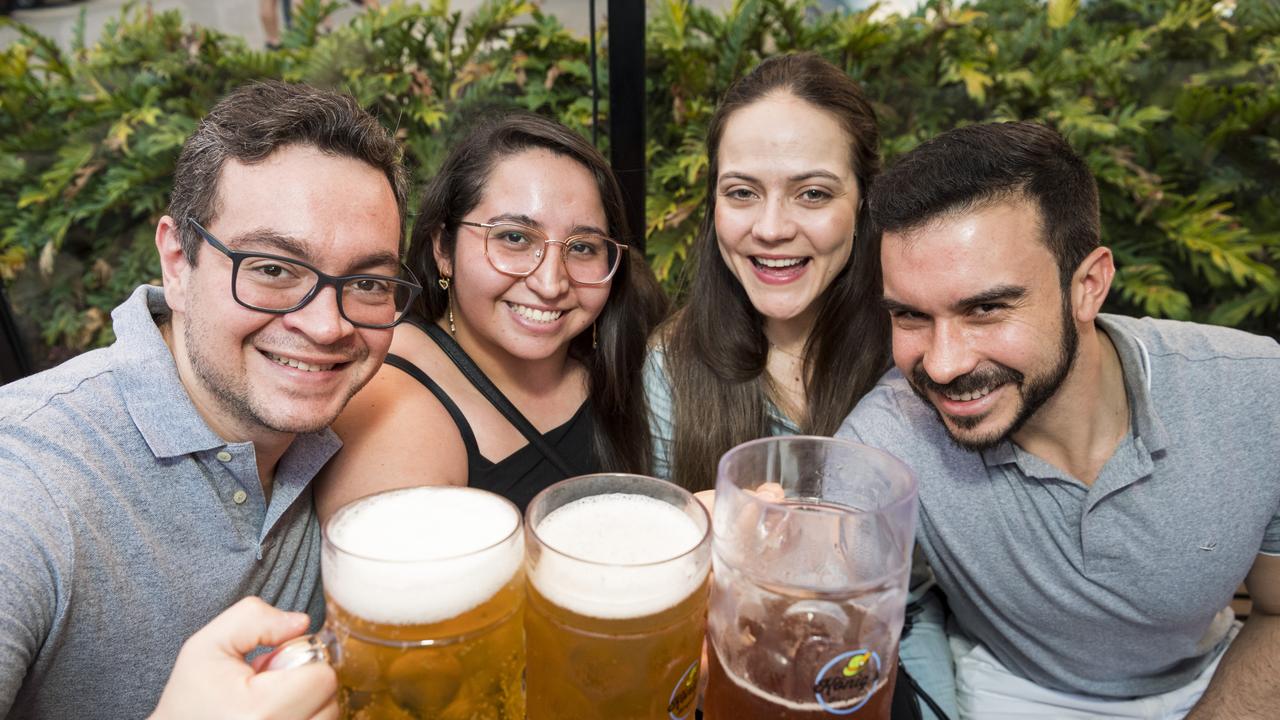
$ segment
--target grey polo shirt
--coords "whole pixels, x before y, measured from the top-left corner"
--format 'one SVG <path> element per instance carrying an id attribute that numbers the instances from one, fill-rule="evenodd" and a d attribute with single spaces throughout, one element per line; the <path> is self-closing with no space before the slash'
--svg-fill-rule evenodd
<path id="1" fill-rule="evenodd" d="M 278 465 L 270 504 L 265 503 L 252 443 L 226 444 L 202 421 L 179 380 L 173 360 L 153 318 L 168 314 L 161 289 L 143 286 L 112 313 L 117 340 L 111 347 L 86 353 L 51 370 L 0 388 L 0 718 L 140 718 L 153 711 L 182 641 L 244 595 L 257 595 L 280 608 L 310 612 L 317 627 L 323 611 L 318 565 L 321 535 L 312 510 L 310 480 L 341 445 L 331 431 L 298 436 Z"/>
<path id="2" fill-rule="evenodd" d="M 919 477 L 920 511 L 917 538 L 946 594 L 960 630 L 985 646 L 1013 672 L 1055 690 L 1118 698 L 1162 693 L 1183 685 L 1204 669 L 1232 622 L 1228 602 L 1260 552 L 1280 555 L 1280 347 L 1272 340 L 1229 329 L 1186 323 L 1105 315 L 1097 321 L 1119 351 L 1131 413 L 1130 431 L 1090 487 L 1008 441 L 980 454 L 965 451 L 952 444 L 932 409 L 913 393 L 898 370 L 892 370 L 856 408 L 838 433 L 895 453 L 914 468 Z"/>

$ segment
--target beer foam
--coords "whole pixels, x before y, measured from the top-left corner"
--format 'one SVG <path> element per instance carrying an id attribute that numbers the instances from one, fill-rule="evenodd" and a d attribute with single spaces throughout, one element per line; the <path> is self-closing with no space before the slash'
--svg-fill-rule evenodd
<path id="1" fill-rule="evenodd" d="M 707 558 L 691 552 L 704 537 L 697 524 L 681 510 L 661 500 L 637 494 L 613 493 L 584 498 L 567 504 L 548 514 L 534 530 L 543 543 L 558 552 L 541 552 L 530 579 L 539 593 L 557 605 L 581 615 L 609 619 L 632 618 L 655 614 L 676 605 L 698 589 L 706 579 L 708 568 Z"/>
<path id="2" fill-rule="evenodd" d="M 485 602 L 512 579 L 523 561 L 523 534 L 518 533 L 503 543 L 518 528 L 520 517 L 516 509 L 500 497 L 480 490 L 457 487 L 417 487 L 372 495 L 342 508 L 326 525 L 327 542 L 321 559 L 325 592 L 345 610 L 367 620 L 398 625 L 434 623 L 452 618 Z"/>

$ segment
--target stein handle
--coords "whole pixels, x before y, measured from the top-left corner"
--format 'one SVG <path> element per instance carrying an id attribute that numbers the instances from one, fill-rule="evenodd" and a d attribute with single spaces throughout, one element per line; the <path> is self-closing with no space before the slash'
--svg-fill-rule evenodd
<path id="1" fill-rule="evenodd" d="M 255 672 L 286 670 L 317 662 L 328 663 L 336 668 L 341 663 L 341 648 L 336 636 L 329 628 L 325 627 L 316 633 L 300 636 L 279 645 L 271 651 L 253 659 L 252 666 Z"/>

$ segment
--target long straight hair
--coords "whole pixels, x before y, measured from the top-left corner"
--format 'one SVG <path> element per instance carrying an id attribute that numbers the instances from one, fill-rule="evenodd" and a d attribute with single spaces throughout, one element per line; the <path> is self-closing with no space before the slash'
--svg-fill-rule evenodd
<path id="1" fill-rule="evenodd" d="M 494 166 L 502 160 L 530 149 L 543 149 L 578 162 L 592 175 L 603 203 L 609 236 L 631 246 L 612 279 L 609 297 L 596 322 L 596 348 L 590 328 L 570 341 L 569 355 L 587 367 L 591 408 L 593 413 L 595 455 L 604 470 L 637 472 L 650 466 L 651 444 L 644 396 L 634 390 L 641 385 L 646 339 L 667 310 L 666 298 L 641 253 L 627 240 L 629 236 L 621 192 L 612 171 L 602 155 L 580 135 L 551 119 L 525 112 L 510 112 L 495 120 L 484 121 L 451 149 L 438 172 L 427 185 L 411 237 L 407 263 L 420 278 L 425 289 L 412 312 L 425 321 L 435 322 L 448 310 L 449 294 L 438 285 L 441 276 L 432 248 L 437 235 L 445 257 L 454 258 L 459 222 L 480 203 Z"/>
<path id="2" fill-rule="evenodd" d="M 708 167 L 705 212 L 684 281 L 686 302 L 680 312 L 658 333 L 672 385 L 675 426 L 671 451 L 673 480 L 694 491 L 712 488 L 718 458 L 733 446 L 769 434 L 768 406 L 770 386 L 766 365 L 769 350 L 762 317 L 720 255 L 715 225 L 718 148 L 728 119 L 739 110 L 772 94 L 788 94 L 832 115 L 849 137 L 849 159 L 860 197 L 850 260 L 816 301 L 820 304 L 813 330 L 805 343 L 804 386 L 809 412 L 798 421 L 802 433 L 831 435 L 889 365 L 887 315 L 879 308 L 880 269 L 865 202 L 873 178 L 880 168 L 879 139 L 875 113 L 851 77 L 813 53 L 770 57 L 730 87 L 712 117 L 707 134 Z"/>

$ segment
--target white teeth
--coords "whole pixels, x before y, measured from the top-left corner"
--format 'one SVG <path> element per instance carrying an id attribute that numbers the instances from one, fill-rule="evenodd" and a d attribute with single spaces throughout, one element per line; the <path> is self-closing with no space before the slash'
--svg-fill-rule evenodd
<path id="1" fill-rule="evenodd" d="M 783 268 L 798 265 L 805 261 L 805 258 L 789 258 L 779 259 L 771 258 L 753 257 L 752 259 L 757 263 L 763 266 L 773 268 Z"/>
<path id="2" fill-rule="evenodd" d="M 334 364 L 318 365 L 313 365 L 293 359 L 269 353 L 265 353 L 267 357 L 278 364 L 309 372 L 325 371 L 330 370 L 334 367 Z"/>
<path id="3" fill-rule="evenodd" d="M 986 396 L 995 388 L 989 387 L 958 395 L 947 393 L 943 394 L 949 399 L 955 401 L 965 402 L 977 399 Z"/>
<path id="4" fill-rule="evenodd" d="M 536 322 L 548 323 L 559 319 L 565 312 L 561 310 L 541 310 L 513 303 L 508 303 L 509 307 L 520 316 Z"/>

